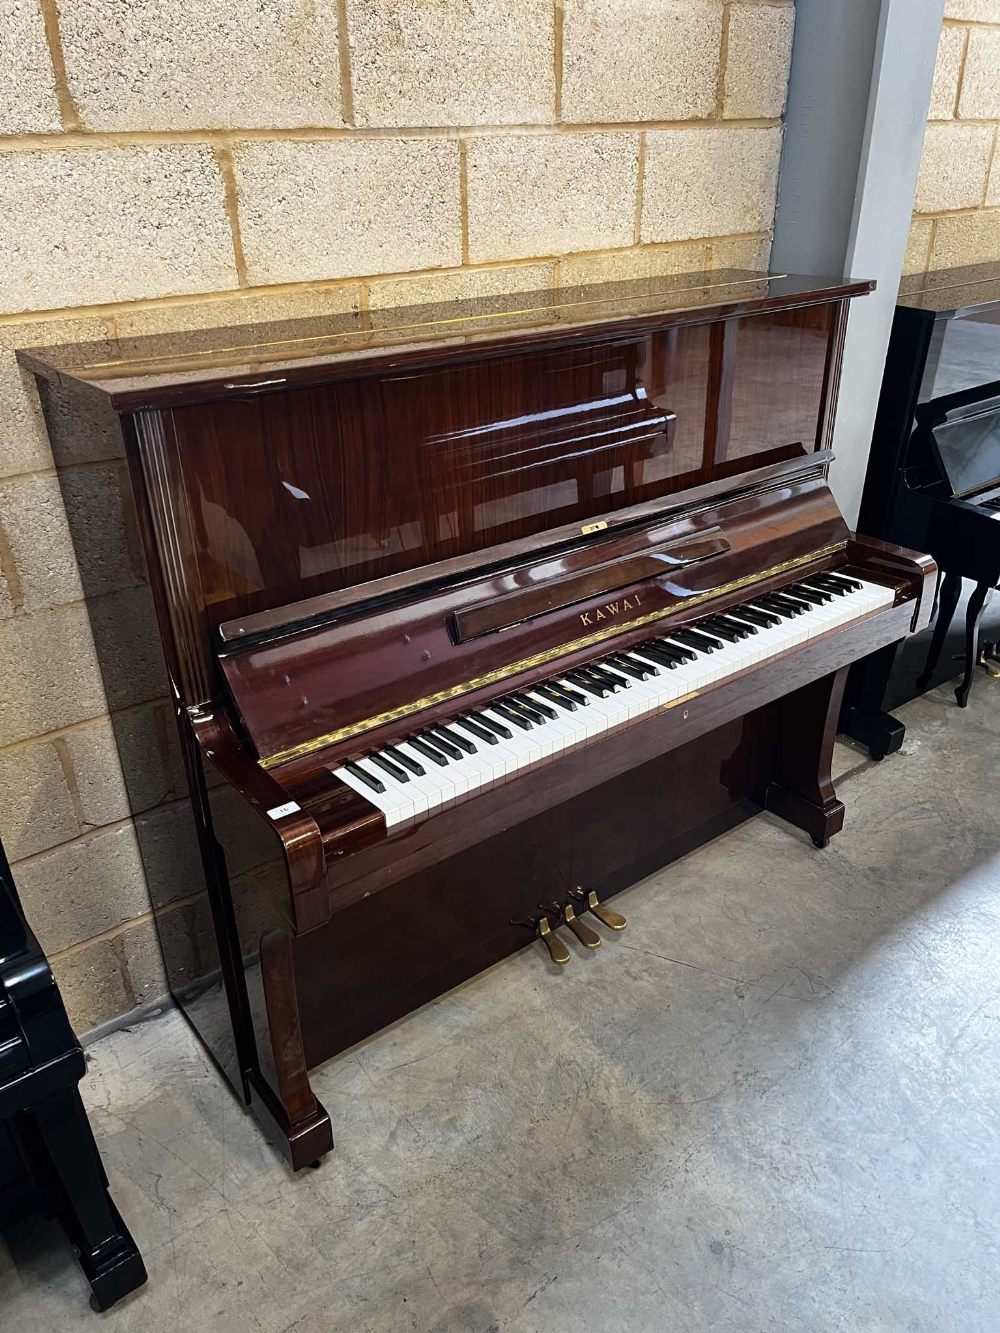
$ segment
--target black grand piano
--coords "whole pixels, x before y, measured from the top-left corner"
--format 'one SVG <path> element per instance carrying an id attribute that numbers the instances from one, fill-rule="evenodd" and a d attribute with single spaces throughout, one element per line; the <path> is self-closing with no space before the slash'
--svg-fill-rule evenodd
<path id="1" fill-rule="evenodd" d="M 931 554 L 942 572 L 934 631 L 917 673 L 904 671 L 895 645 L 854 668 L 846 693 L 841 728 L 881 758 L 900 747 L 904 729 L 886 710 L 939 681 L 944 650 L 966 578 L 975 584 L 967 603 L 963 646 L 964 675 L 955 692 L 959 705 L 966 706 L 979 663 L 994 669 L 996 630 L 984 627 L 984 614 L 1000 578 L 1000 262 L 903 278 L 892 329 L 858 527 L 889 541 L 914 546 Z"/>

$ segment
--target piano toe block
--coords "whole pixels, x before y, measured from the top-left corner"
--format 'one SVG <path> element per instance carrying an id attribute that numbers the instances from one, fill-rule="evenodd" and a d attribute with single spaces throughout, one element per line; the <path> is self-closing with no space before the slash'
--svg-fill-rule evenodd
<path id="1" fill-rule="evenodd" d="M 810 836 L 818 847 L 824 847 L 831 837 L 842 829 L 845 815 L 844 803 L 835 798 L 819 803 L 775 783 L 771 783 L 767 789 L 765 804 L 767 809 Z"/>

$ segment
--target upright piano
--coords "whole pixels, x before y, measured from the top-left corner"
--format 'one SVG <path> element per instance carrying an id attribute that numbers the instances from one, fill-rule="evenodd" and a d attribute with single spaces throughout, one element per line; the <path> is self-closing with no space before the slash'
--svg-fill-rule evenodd
<path id="1" fill-rule="evenodd" d="M 926 624 L 935 567 L 928 558 L 850 533 L 826 482 L 848 303 L 871 283 L 726 271 L 422 307 L 22 353 L 36 375 L 53 442 L 114 434 L 124 441 L 181 745 L 202 871 L 191 882 L 149 875 L 172 992 L 232 1084 L 297 1169 L 332 1147 L 330 1120 L 310 1087 L 308 1069 L 537 938 L 540 966 L 583 960 L 604 929 L 623 925 L 604 898 L 764 808 L 823 847 L 845 818 L 829 769 L 846 668 Z M 118 671 L 126 645 L 111 616 L 93 617 L 99 654 Z M 66 492 L 75 538 L 83 555 L 93 527 Z"/>
<path id="2" fill-rule="evenodd" d="M 955 692 L 959 705 L 966 706 L 980 654 L 980 626 L 993 590 L 1000 582 L 1000 264 L 993 263 L 903 277 L 895 311 L 859 519 L 862 529 L 887 540 L 911 544 L 932 555 L 943 574 L 933 636 L 919 676 L 904 669 L 894 646 L 853 669 L 846 694 L 842 728 L 879 758 L 899 748 L 905 729 L 887 710 L 931 685 L 966 578 L 975 584 L 966 608 L 963 677 Z"/>

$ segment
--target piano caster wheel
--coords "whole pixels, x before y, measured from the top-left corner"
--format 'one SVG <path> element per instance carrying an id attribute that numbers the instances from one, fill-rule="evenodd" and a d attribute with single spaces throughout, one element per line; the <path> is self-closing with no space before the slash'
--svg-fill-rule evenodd
<path id="1" fill-rule="evenodd" d="M 318 1158 L 307 1164 L 308 1169 L 313 1170 L 317 1170 L 323 1165 L 323 1158 Z"/>
<path id="2" fill-rule="evenodd" d="M 812 840 L 816 849 L 823 849 L 827 847 L 829 843 L 829 838 L 824 836 L 813 836 Z"/>

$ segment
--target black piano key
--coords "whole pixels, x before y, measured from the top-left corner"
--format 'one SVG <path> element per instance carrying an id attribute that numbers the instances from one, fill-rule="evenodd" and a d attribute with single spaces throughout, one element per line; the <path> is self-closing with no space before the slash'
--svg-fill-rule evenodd
<path id="1" fill-rule="evenodd" d="M 404 769 L 383 754 L 374 753 L 368 756 L 370 762 L 378 766 L 397 780 L 404 783 L 409 782 L 410 776 Z"/>
<path id="2" fill-rule="evenodd" d="M 724 613 L 712 618 L 720 623 L 731 627 L 740 631 L 744 638 L 754 635 L 758 630 L 755 626 L 750 626 L 740 621 L 736 612 L 732 609 Z"/>
<path id="3" fill-rule="evenodd" d="M 841 581 L 825 574 L 805 577 L 802 582 L 828 591 L 837 596 L 843 596 L 855 589 L 848 580 Z M 855 586 L 860 589 L 860 583 Z"/>
<path id="4" fill-rule="evenodd" d="M 839 572 L 825 571 L 815 576 L 818 580 L 835 585 L 840 585 L 851 591 L 860 591 L 863 585 L 857 578 Z"/>
<path id="5" fill-rule="evenodd" d="M 589 706 L 589 700 L 585 694 L 559 682 L 548 682 L 545 688 L 552 693 L 560 700 L 564 700 L 568 708 L 573 709 L 578 706 Z"/>
<path id="6" fill-rule="evenodd" d="M 807 601 L 815 605 L 822 605 L 833 601 L 833 593 L 800 583 L 792 586 L 790 590 L 796 598 Z"/>
<path id="7" fill-rule="evenodd" d="M 644 644 L 640 647 L 633 650 L 644 658 L 652 661 L 669 670 L 676 669 L 685 659 L 671 651 L 668 646 L 656 642 L 654 643 Z"/>
<path id="8" fill-rule="evenodd" d="M 456 745 L 439 729 L 433 729 L 424 734 L 429 742 L 448 756 L 451 760 L 460 760 L 463 756 L 463 750 Z"/>
<path id="9" fill-rule="evenodd" d="M 667 652 L 681 663 L 697 661 L 698 651 L 677 641 L 671 635 L 663 635 L 652 641 L 653 644 Z"/>
<path id="10" fill-rule="evenodd" d="M 699 651 L 709 652 L 722 649 L 723 641 L 701 632 L 687 629 L 681 629 L 671 632 L 671 638 L 676 640 L 685 645 Z"/>
<path id="11" fill-rule="evenodd" d="M 534 693 L 540 694 L 545 698 L 552 701 L 560 707 L 568 711 L 575 711 L 579 705 L 569 695 L 566 691 L 557 686 L 545 683 L 534 688 Z"/>
<path id="12" fill-rule="evenodd" d="M 463 715 L 455 719 L 454 726 L 462 728 L 486 744 L 495 745 L 499 743 L 498 736 L 491 731 L 483 724 L 468 716 Z"/>
<path id="13" fill-rule="evenodd" d="M 358 763 L 350 762 L 344 765 L 345 769 L 349 772 L 356 778 L 377 793 L 385 793 L 385 785 L 375 776 L 363 769 Z"/>
<path id="14" fill-rule="evenodd" d="M 510 740 L 513 735 L 509 728 L 492 717 L 488 717 L 482 713 L 479 713 L 474 716 L 478 723 L 490 730 L 503 739 Z"/>
<path id="15" fill-rule="evenodd" d="M 606 660 L 599 664 L 591 666 L 591 670 L 607 678 L 615 689 L 631 688 L 631 683 L 627 676 L 612 668 Z"/>
<path id="16" fill-rule="evenodd" d="M 567 674 L 567 678 L 580 689 L 597 697 L 602 698 L 613 692 L 610 686 L 603 681 L 586 675 L 580 670 L 575 669 Z"/>
<path id="17" fill-rule="evenodd" d="M 547 716 L 543 708 L 521 690 L 508 697 L 508 701 L 520 707 L 537 726 L 543 724 Z"/>
<path id="18" fill-rule="evenodd" d="M 806 599 L 796 595 L 790 587 L 780 589 L 775 595 L 788 602 L 798 604 L 804 611 L 811 612 L 813 609 L 813 604 Z"/>
<path id="19" fill-rule="evenodd" d="M 408 744 L 440 767 L 447 766 L 448 760 L 445 755 L 421 737 L 415 736 L 408 739 Z"/>
<path id="20" fill-rule="evenodd" d="M 769 595 L 760 599 L 761 604 L 786 618 L 799 615 L 804 613 L 804 608 L 801 604 L 781 598 L 776 595 Z"/>
<path id="21" fill-rule="evenodd" d="M 477 747 L 467 738 L 453 729 L 445 726 L 440 726 L 435 729 L 435 734 L 447 740 L 460 749 L 469 754 L 477 753 Z"/>
<path id="22" fill-rule="evenodd" d="M 386 746 L 383 752 L 385 755 L 390 757 L 401 766 L 407 769 L 415 775 L 420 776 L 425 775 L 426 771 L 424 767 L 410 756 L 405 754 L 396 748 L 391 746 Z"/>
<path id="23" fill-rule="evenodd" d="M 738 643 L 743 636 L 739 632 L 721 624 L 714 618 L 710 621 L 696 622 L 699 632 L 709 633 L 731 643 Z"/>
<path id="24" fill-rule="evenodd" d="M 532 730 L 533 723 L 517 711 L 511 708 L 502 702 L 497 702 L 491 705 L 492 710 L 500 714 L 505 720 L 510 722 L 521 730 L 525 731 Z"/>
<path id="25" fill-rule="evenodd" d="M 550 719 L 555 719 L 558 715 L 555 709 L 544 699 L 537 687 L 531 687 L 530 691 L 518 693 L 525 695 L 525 701 L 533 708 L 544 716 Z"/>
<path id="26" fill-rule="evenodd" d="M 775 614 L 747 605 L 743 605 L 731 610 L 729 614 L 735 615 L 763 628 L 775 627 L 781 625 L 781 618 Z"/>
<path id="27" fill-rule="evenodd" d="M 629 675 L 634 679 L 643 680 L 650 676 L 657 674 L 657 668 L 639 659 L 623 654 L 617 654 L 611 660 L 613 665 L 619 670 Z"/>
<path id="28" fill-rule="evenodd" d="M 527 703 L 513 696 L 508 696 L 503 700 L 506 707 L 516 713 L 534 726 L 539 726 L 545 721 L 544 717 Z"/>

